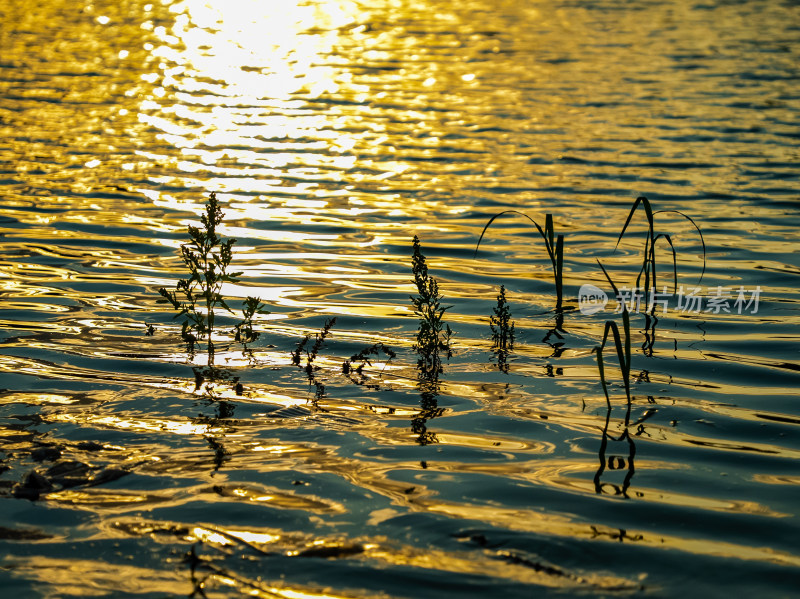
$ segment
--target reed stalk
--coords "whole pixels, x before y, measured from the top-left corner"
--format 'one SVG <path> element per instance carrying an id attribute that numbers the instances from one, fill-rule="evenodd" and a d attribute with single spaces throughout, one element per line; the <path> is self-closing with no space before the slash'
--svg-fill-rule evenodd
<path id="1" fill-rule="evenodd" d="M 688 220 L 698 232 L 703 250 L 703 266 L 699 280 L 702 280 L 706 266 L 706 250 L 702 232 L 694 220 L 682 212 L 675 210 L 664 210 L 654 211 L 650 202 L 646 197 L 641 196 L 636 198 L 629 212 L 615 245 L 615 252 L 618 247 L 637 209 L 641 206 L 645 213 L 648 227 L 646 232 L 642 258 L 642 263 L 636 279 L 636 288 L 646 292 L 657 291 L 657 274 L 656 245 L 658 241 L 662 239 L 667 242 L 671 250 L 673 267 L 673 289 L 677 290 L 677 255 L 670 234 L 655 234 L 655 214 L 675 213 Z M 621 297 L 617 286 L 602 263 L 597 260 L 606 278 L 618 298 Z M 652 316 L 655 311 L 656 303 L 652 300 L 647 309 Z M 642 287 L 642 277 L 645 281 Z"/>
<path id="2" fill-rule="evenodd" d="M 493 216 L 486 224 L 479 238 L 475 251 L 476 257 L 481 242 L 490 225 L 501 216 L 508 214 L 516 214 L 525 217 L 535 226 L 545 243 L 545 248 L 552 265 L 556 295 L 556 301 L 555 312 L 561 312 L 563 307 L 563 275 L 564 253 L 564 234 L 555 235 L 552 213 L 546 214 L 545 225 L 543 229 L 536 221 L 526 214 L 516 210 L 507 210 Z"/>

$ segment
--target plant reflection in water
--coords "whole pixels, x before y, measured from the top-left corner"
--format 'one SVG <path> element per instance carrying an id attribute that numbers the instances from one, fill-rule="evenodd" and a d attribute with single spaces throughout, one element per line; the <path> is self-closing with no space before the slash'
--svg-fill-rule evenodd
<path id="1" fill-rule="evenodd" d="M 631 409 L 631 403 L 627 401 L 622 433 L 617 436 L 610 435 L 608 430 L 611 420 L 612 407 L 608 402 L 606 416 L 602 434 L 602 440 L 598 451 L 599 465 L 593 479 L 596 494 L 611 494 L 628 498 L 628 490 L 635 471 L 635 464 L 636 446 L 630 434 L 629 425 Z M 607 471 L 621 471 L 625 471 L 624 479 L 621 484 L 601 480 L 603 476 Z"/>
<path id="2" fill-rule="evenodd" d="M 200 414 L 192 420 L 194 424 L 205 425 L 208 431 L 203 437 L 214 454 L 213 462 L 215 472 L 219 470 L 225 462 L 231 459 L 229 451 L 224 447 L 223 442 L 225 435 L 235 432 L 235 428 L 230 423 L 236 409 L 235 404 L 222 398 L 218 393 L 217 383 L 222 381 L 227 383 L 231 378 L 231 372 L 225 369 L 214 366 L 210 366 L 203 369 L 193 368 L 196 382 L 205 380 L 206 382 L 201 389 L 195 388 L 196 393 L 199 389 L 207 403 L 214 407 L 214 413 L 210 416 Z M 236 381 L 238 395 L 239 388 L 241 384 Z M 233 380 L 238 381 L 238 376 Z"/>

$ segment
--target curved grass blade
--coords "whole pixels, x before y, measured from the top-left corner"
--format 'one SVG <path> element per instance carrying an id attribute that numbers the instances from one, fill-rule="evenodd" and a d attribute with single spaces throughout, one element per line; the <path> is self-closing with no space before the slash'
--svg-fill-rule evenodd
<path id="1" fill-rule="evenodd" d="M 653 212 L 649 200 L 644 196 L 639 196 L 635 201 L 629 213 L 625 223 L 621 231 L 615 246 L 615 251 L 618 246 L 626 230 L 632 219 L 637 207 L 641 204 L 645 211 L 649 226 L 649 239 L 653 240 L 654 234 L 654 221 Z"/>
<path id="2" fill-rule="evenodd" d="M 619 291 L 616 285 L 613 281 L 603 265 L 598 258 L 596 261 L 602 270 L 607 280 L 611 286 L 614 292 L 616 297 L 620 297 Z"/>
<path id="3" fill-rule="evenodd" d="M 563 272 L 563 235 L 558 235 L 556 240 L 555 235 L 552 214 L 546 214 L 546 221 L 544 229 L 533 219 L 526 214 L 516 210 L 507 210 L 493 216 L 486 224 L 480 236 L 473 256 L 477 258 L 477 253 L 481 242 L 490 225 L 498 218 L 506 214 L 516 214 L 524 217 L 530 221 L 536 228 L 544 241 L 547 253 L 552 265 L 556 288 L 556 311 L 560 312 L 562 308 L 563 294 L 563 284 L 562 280 Z"/>
<path id="4" fill-rule="evenodd" d="M 698 280 L 698 284 L 701 282 L 705 272 L 706 266 L 706 248 L 703 235 L 701 229 L 691 217 L 680 211 L 676 210 L 660 210 L 662 211 L 657 211 L 653 214 L 666 213 L 674 213 L 678 214 L 686 219 L 694 226 L 697 231 L 699 235 L 703 252 L 703 267 L 700 276 Z"/>
<path id="5" fill-rule="evenodd" d="M 665 234 L 659 234 L 655 239 L 656 242 L 661 238 L 665 239 L 671 248 L 673 261 L 673 291 L 677 290 L 677 261 L 676 252 L 670 236 L 671 235 Z"/>
<path id="6" fill-rule="evenodd" d="M 501 212 L 493 216 L 486 224 L 480 236 L 475 250 L 474 257 L 477 257 L 477 253 L 481 242 L 490 225 L 498 218 L 506 214 L 516 214 L 527 218 L 537 229 L 542 237 L 547 241 L 547 238 L 544 231 L 538 223 L 526 214 L 513 209 Z"/>

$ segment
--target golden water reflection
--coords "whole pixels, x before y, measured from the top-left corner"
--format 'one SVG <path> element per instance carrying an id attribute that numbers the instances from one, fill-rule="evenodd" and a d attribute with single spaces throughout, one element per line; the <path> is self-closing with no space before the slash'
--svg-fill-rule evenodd
<path id="1" fill-rule="evenodd" d="M 358 118 L 337 109 L 328 114 L 307 110 L 307 102 L 323 96 L 347 97 L 349 102 L 364 103 L 369 97 L 369 86 L 355 84 L 347 65 L 337 66 L 330 60 L 343 32 L 357 23 L 361 10 L 354 2 L 282 3 L 280 12 L 266 2 L 217 2 L 184 1 L 172 4 L 173 26 L 152 28 L 161 43 L 150 50 L 159 70 L 142 77 L 159 86 L 140 104 L 139 120 L 164 132 L 159 137 L 181 152 L 184 159 L 177 162 L 178 169 L 188 174 L 201 172 L 214 178 L 218 191 L 245 192 L 303 192 L 313 194 L 319 189 L 315 181 L 327 172 L 349 172 L 356 163 L 352 150 L 360 141 L 354 132 L 360 129 Z M 385 174 L 390 175 L 408 168 L 400 162 Z M 288 186 L 281 184 L 289 177 L 298 183 Z M 378 137 L 381 132 L 369 131 L 370 137 Z"/>
<path id="2" fill-rule="evenodd" d="M 14 507 L 0 524 L 4 571 L 26 584 L 58 593 L 127 592 L 112 570 L 154 593 L 215 583 L 222 593 L 293 597 L 346 596 L 378 593 L 385 574 L 409 581 L 409 593 L 468 578 L 492 588 L 563 588 L 568 592 L 689 592 L 697 589 L 673 576 L 677 559 L 694 559 L 713 585 L 726 581 L 731 565 L 757 581 L 767 566 L 800 567 L 792 541 L 797 386 L 795 256 L 795 68 L 791 6 L 740 3 L 592 5 L 497 2 L 287 2 L 175 0 L 73 3 L 62 0 L 0 2 L 0 237 L 0 437 L 0 497 Z M 504 209 L 524 210 L 540 221 L 549 212 L 566 236 L 565 285 L 574 292 L 584 281 L 605 285 L 597 257 L 622 277 L 636 273 L 643 219 L 615 253 L 614 245 L 630 202 L 640 192 L 697 218 L 707 236 L 710 284 L 764 285 L 764 312 L 745 319 L 729 314 L 663 318 L 657 331 L 635 330 L 636 398 L 623 418 L 619 392 L 607 412 L 592 351 L 611 312 L 591 317 L 566 309 L 555 341 L 552 273 L 536 233 L 517 222 L 500 223 L 475 256 L 475 241 L 490 216 Z M 158 300 L 157 290 L 183 276 L 179 248 L 209 191 L 219 191 L 242 280 L 223 289 L 226 298 L 259 295 L 273 312 L 256 323 L 265 343 L 247 354 L 232 348 L 218 352 L 221 378 L 208 388 L 197 381 L 205 355 L 188 356 L 179 342 L 180 325 Z M 411 307 L 410 238 L 419 233 L 448 306 L 457 351 L 433 386 L 421 388 L 412 347 L 417 323 Z M 489 363 L 488 317 L 500 283 L 506 285 L 520 338 L 502 372 Z M 330 314 L 341 318 L 316 362 L 320 394 L 291 363 L 290 352 Z M 680 276 L 695 278 L 702 264 L 695 232 L 681 218 L 658 221 L 677 244 Z M 376 340 L 395 348 L 398 359 L 374 361 L 356 381 L 342 373 L 343 361 Z M 70 481 L 56 475 L 73 462 L 120 478 Z M 23 483 L 33 471 L 56 482 L 51 491 Z M 53 558 L 79 548 L 93 559 Z M 615 553 L 629 543 L 647 552 Z M 279 584 L 280 574 L 306 578 Z"/>

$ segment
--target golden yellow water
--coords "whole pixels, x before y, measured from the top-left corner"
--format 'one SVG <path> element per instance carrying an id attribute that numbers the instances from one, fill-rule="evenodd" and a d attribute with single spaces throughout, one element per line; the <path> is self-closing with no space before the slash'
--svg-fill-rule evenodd
<path id="1" fill-rule="evenodd" d="M 204 0 L 4 1 L 0 6 L 0 517 L 0 588 L 19 596 L 396 597 L 579 594 L 791 596 L 800 573 L 798 497 L 800 346 L 797 231 L 800 8 L 789 2 L 462 2 Z M 632 406 L 627 406 L 614 351 L 604 353 L 612 401 L 608 410 L 595 356 L 607 320 L 621 322 L 613 300 L 596 315 L 579 311 L 579 287 L 589 282 L 611 293 L 598 259 L 621 285 L 634 285 L 646 228 L 643 211 L 615 249 L 634 197 L 652 200 L 658 233 L 668 234 L 676 250 L 679 284 L 711 296 L 716 288 L 762 290 L 758 310 L 688 313 L 674 307 L 653 321 L 632 315 Z M 197 386 L 207 355 L 190 356 L 179 338 L 180 325 L 157 291 L 187 275 L 179 251 L 211 191 L 220 199 L 240 281 L 222 289 L 234 306 L 247 295 L 259 296 L 270 311 L 255 322 L 262 336 L 247 356 L 231 341 L 232 317 L 219 316 L 216 386 Z M 417 234 L 446 304 L 455 352 L 434 384 L 419 380 L 410 242 Z M 487 220 L 505 210 L 519 210 L 543 225 L 548 212 L 565 238 L 563 325 L 556 331 L 554 275 L 541 238 L 529 221 L 509 214 L 495 221 L 474 253 Z M 518 339 L 504 368 L 493 351 L 489 321 L 501 283 L 506 289 Z M 290 358 L 299 341 L 338 317 L 317 360 L 316 388 Z M 397 358 L 378 357 L 360 376 L 343 374 L 341 362 L 378 341 L 394 349 Z M 31 470 L 55 482 L 36 499 L 21 496 Z M 659 275 L 670 279 L 670 246 L 660 240 Z"/>

